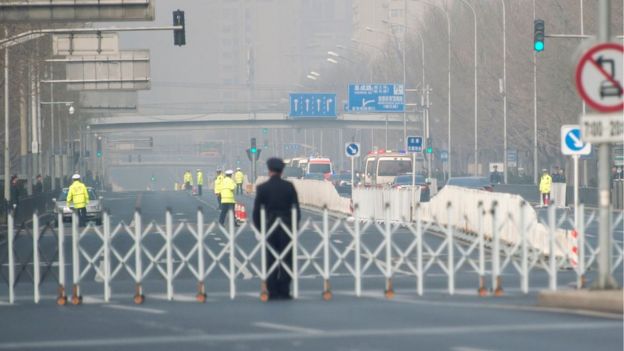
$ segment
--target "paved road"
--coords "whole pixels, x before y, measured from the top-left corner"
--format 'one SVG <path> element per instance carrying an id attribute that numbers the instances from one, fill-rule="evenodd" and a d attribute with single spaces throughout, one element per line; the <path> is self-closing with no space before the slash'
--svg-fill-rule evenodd
<path id="1" fill-rule="evenodd" d="M 297 301 L 262 303 L 258 301 L 259 281 L 242 272 L 237 282 L 236 300 L 229 300 L 229 284 L 224 274 L 215 274 L 207 283 L 208 302 L 202 306 L 194 301 L 196 281 L 189 270 L 183 267 L 175 281 L 175 302 L 166 301 L 164 281 L 155 268 L 145 283 L 146 303 L 140 306 L 131 304 L 133 285 L 130 276 L 121 271 L 112 288 L 114 294 L 110 303 L 103 303 L 102 285 L 91 271 L 83 281 L 84 306 L 57 307 L 54 303 L 56 288 L 53 271 L 47 275 L 42 286 L 42 303 L 33 304 L 28 266 L 22 273 L 17 289 L 17 304 L 12 306 L 6 304 L 6 285 L 0 285 L 0 349 L 136 349 L 155 350 L 184 349 L 200 346 L 216 349 L 316 350 L 321 349 L 347 350 L 428 349 L 455 350 L 524 350 L 528 349 L 571 350 L 588 348 L 610 350 L 622 348 L 622 319 L 611 319 L 604 315 L 580 314 L 534 308 L 536 289 L 528 295 L 520 294 L 518 276 L 509 272 L 504 276 L 506 295 L 501 298 L 476 298 L 477 275 L 471 267 L 465 265 L 457 274 L 455 296 L 447 295 L 447 279 L 442 270 L 434 265 L 425 279 L 425 296 L 416 295 L 414 276 L 396 277 L 397 297 L 391 301 L 384 299 L 383 253 L 380 262 L 373 260 L 363 282 L 363 297 L 354 297 L 354 282 L 344 265 L 335 269 L 341 275 L 331 281 L 335 297 L 327 303 L 320 298 L 322 281 L 310 265 L 309 277 L 301 280 L 301 299 Z M 212 197 L 196 198 L 183 193 L 107 193 L 106 206 L 110 209 L 113 223 L 121 221 L 132 223 L 132 210 L 139 205 L 146 222 L 153 220 L 162 224 L 165 208 L 171 207 L 175 222 L 195 222 L 197 206 L 203 206 L 207 222 L 217 217 L 216 203 Z M 332 239 L 332 247 L 344 252 L 350 243 L 350 235 L 342 228 Z M 373 251 L 384 238 L 373 228 L 362 235 L 362 242 Z M 184 228 L 175 243 L 183 254 L 190 252 L 194 240 Z M 215 252 L 223 249 L 226 237 L 218 232 L 207 239 L 206 246 Z M 408 247 L 414 238 L 407 229 L 399 228 L 394 236 L 399 247 Z M 242 249 L 249 252 L 255 243 L 252 232 L 246 231 L 239 236 Z M 123 254 L 133 243 L 126 237 L 120 236 L 112 242 Z M 537 272 L 530 277 L 532 286 L 546 287 L 546 274 Z M 439 235 L 428 234 L 424 241 L 435 250 L 444 241 Z M 301 236 L 308 246 L 317 246 L 321 238 L 311 231 Z M 574 283 L 574 275 L 570 272 L 559 272 L 560 287 Z M 153 234 L 144 244 L 153 250 L 162 246 L 162 239 Z M 42 254 L 54 249 L 54 238 L 43 236 Z M 87 251 L 94 253 L 99 244 L 96 238 L 88 237 L 84 243 Z M 318 214 L 306 212 L 304 217 L 319 225 Z M 27 248 L 28 236 L 20 243 Z M 176 256 L 178 266 L 183 260 Z"/>

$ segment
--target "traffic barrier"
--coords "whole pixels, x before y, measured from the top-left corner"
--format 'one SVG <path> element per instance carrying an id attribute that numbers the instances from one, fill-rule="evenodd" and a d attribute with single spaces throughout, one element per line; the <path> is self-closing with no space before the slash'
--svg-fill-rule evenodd
<path id="1" fill-rule="evenodd" d="M 69 295 L 67 287 L 71 287 L 71 303 L 82 304 L 84 295 L 95 295 L 93 289 L 83 289 L 87 281 L 99 277 L 104 302 L 110 301 L 114 293 L 113 285 L 132 287 L 135 292 L 131 300 L 142 304 L 149 295 L 158 293 L 159 289 L 153 285 L 146 291 L 145 282 L 161 282 L 167 300 L 174 300 L 176 284 L 192 281 L 197 284 L 196 301 L 205 302 L 208 295 L 221 286 L 233 300 L 239 291 L 238 284 L 242 279 L 254 279 L 258 282 L 260 298 L 267 299 L 266 281 L 272 273 L 288 274 L 293 280 L 293 297 L 300 297 L 300 281 L 318 280 L 320 297 L 329 301 L 333 296 L 332 283 L 339 279 L 351 281 L 356 296 L 361 296 L 366 283 L 383 283 L 383 292 L 388 299 L 394 296 L 398 281 L 415 282 L 417 294 L 423 295 L 432 276 L 445 278 L 447 292 L 453 295 L 458 287 L 459 277 L 470 277 L 471 285 L 482 295 L 486 295 L 485 278 L 491 274 L 492 290 L 496 296 L 503 293 L 503 276 L 519 275 L 521 291 L 528 294 L 532 273 L 547 272 L 549 290 L 558 290 L 558 274 L 569 267 L 569 260 L 574 258 L 559 241 L 557 228 L 572 221 L 568 216 L 557 217 L 554 206 L 549 208 L 545 236 L 546 247 L 536 247 L 530 238 L 537 225 L 530 221 L 530 213 L 525 202 L 503 206 L 499 202 L 485 203 L 482 198 L 475 208 L 470 208 L 475 214 L 474 233 L 448 223 L 457 223 L 455 217 L 464 213 L 456 209 L 467 204 L 447 202 L 435 221 L 424 220 L 424 216 L 417 216 L 414 222 L 393 222 L 389 206 L 384 207 L 384 221 L 330 219 L 329 210 L 325 209 L 320 220 L 308 219 L 299 224 L 293 208 L 291 224 L 278 220 L 268 224 L 266 211 L 260 210 L 261 224 L 257 229 L 249 223 L 236 227 L 234 215 L 229 216 L 225 226 L 205 221 L 203 211 L 198 208 L 196 221 L 174 221 L 171 208 L 166 211 L 164 221 L 144 223 L 140 210 L 135 212 L 131 223 L 111 223 L 111 216 L 105 211 L 102 226 L 89 225 L 80 229 L 76 215 L 72 216 L 70 249 L 64 245 L 66 229 L 61 220 L 54 229 L 49 218 L 34 215 L 30 227 L 15 228 L 13 217 L 9 214 L 7 240 L 0 256 L 0 272 L 8 283 L 9 303 L 15 302 L 16 287 L 31 284 L 33 300 L 37 304 L 42 298 L 41 289 L 58 288 L 57 304 L 64 305 Z M 574 270 L 565 272 L 577 276 L 580 287 L 588 270 L 595 266 L 598 250 L 584 238 L 586 229 L 595 225 L 596 217 L 592 215 L 586 221 L 583 215 L 577 231 L 578 249 L 578 263 Z M 613 242 L 613 270 L 620 269 L 623 261 L 622 234 L 619 230 L 613 233 L 619 236 Z M 519 239 L 513 243 L 505 239 L 511 225 L 518 227 Z M 613 217 L 614 229 L 622 225 L 624 213 Z M 519 214 L 511 223 L 506 211 Z M 279 244 L 284 237 L 289 239 L 286 245 Z M 444 191 L 438 195 L 447 198 L 451 196 Z M 354 209 L 356 218 L 360 207 L 356 204 Z M 65 266 L 71 274 L 65 275 Z M 282 239 L 272 239 L 281 234 Z"/>

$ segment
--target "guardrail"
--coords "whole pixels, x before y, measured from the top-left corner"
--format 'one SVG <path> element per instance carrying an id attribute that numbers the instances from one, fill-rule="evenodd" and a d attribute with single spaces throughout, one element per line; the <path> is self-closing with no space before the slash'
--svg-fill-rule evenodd
<path id="1" fill-rule="evenodd" d="M 585 238 L 586 229 L 595 224 L 595 216 L 582 223 L 575 235 L 570 235 L 567 242 L 558 240 L 556 227 L 569 219 L 557 216 L 554 207 L 550 207 L 544 248 L 534 246 L 528 230 L 520 230 L 520 240 L 514 243 L 506 242 L 503 222 L 509 221 L 520 228 L 527 228 L 525 211 L 518 210 L 519 217 L 507 220 L 500 215 L 504 207 L 483 205 L 474 211 L 481 214 L 474 233 L 466 233 L 454 226 L 446 225 L 441 221 L 425 221 L 421 215 L 413 222 L 394 223 L 388 219 L 392 211 L 386 206 L 384 222 L 330 219 L 328 209 L 323 210 L 321 221 L 309 219 L 299 224 L 293 209 L 291 226 L 279 221 L 267 223 L 265 211 L 261 211 L 261 225 L 259 229 L 247 223 L 237 227 L 231 215 L 226 226 L 205 221 L 203 211 L 198 208 L 196 222 L 174 221 L 171 209 L 165 213 L 164 222 L 144 223 L 139 211 L 135 211 L 132 223 L 111 223 L 110 215 L 105 211 L 102 226 L 89 225 L 79 229 L 76 214 L 72 219 L 71 228 L 66 228 L 59 216 L 57 227 L 35 214 L 32 219 L 32 226 L 15 228 L 13 216 L 9 215 L 7 244 L 0 253 L 0 273 L 7 283 L 9 303 L 14 303 L 17 285 L 32 289 L 33 300 L 36 304 L 42 299 L 41 288 L 49 282 L 58 287 L 57 303 L 65 305 L 70 295 L 72 304 L 81 304 L 83 295 L 100 293 L 83 291 L 85 281 L 93 279 L 101 281 L 101 293 L 105 302 L 109 302 L 113 294 L 112 285 L 134 289 L 134 303 L 144 303 L 146 291 L 144 287 L 147 282 L 160 282 L 168 300 L 174 300 L 175 285 L 193 280 L 197 283 L 196 300 L 206 302 L 207 288 L 225 290 L 232 300 L 237 296 L 238 284 L 243 278 L 256 280 L 262 300 L 267 298 L 266 279 L 278 270 L 292 278 L 294 298 L 300 297 L 300 284 L 303 279 L 320 282 L 322 297 L 327 300 L 332 298 L 331 282 L 341 280 L 351 282 L 356 296 L 361 296 L 365 284 L 377 285 L 383 283 L 385 296 L 392 298 L 396 281 L 414 282 L 418 296 L 425 293 L 430 275 L 446 280 L 446 291 L 453 295 L 458 286 L 476 288 L 481 295 L 487 295 L 486 278 L 491 278 L 493 295 L 503 294 L 503 276 L 518 280 L 522 293 L 528 293 L 531 286 L 541 288 L 532 278 L 547 274 L 547 289 L 559 289 L 558 275 L 566 274 L 576 278 L 578 287 L 584 286 L 586 276 L 596 263 L 597 244 Z M 623 259 L 622 238 L 618 237 L 613 246 L 613 270 L 621 269 Z M 289 243 L 280 249 L 271 238 L 283 235 Z M 445 218 L 453 218 L 456 205 L 446 204 Z M 614 218 L 614 228 L 622 225 L 624 213 Z M 66 233 L 71 235 L 71 245 L 65 245 Z M 462 235 L 473 235 L 473 240 L 463 240 Z M 491 226 L 491 237 L 487 237 L 488 222 Z M 151 284 L 154 294 L 159 289 Z"/>

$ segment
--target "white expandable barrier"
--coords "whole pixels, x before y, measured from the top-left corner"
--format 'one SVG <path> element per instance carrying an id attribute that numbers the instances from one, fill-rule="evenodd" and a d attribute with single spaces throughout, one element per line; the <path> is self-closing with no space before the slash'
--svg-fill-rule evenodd
<path id="1" fill-rule="evenodd" d="M 393 222 L 404 222 L 413 220 L 413 209 L 420 201 L 420 189 L 418 186 L 414 191 L 414 201 L 409 201 L 413 191 L 409 189 L 392 189 L 355 187 L 352 193 L 353 199 L 353 206 L 358 208 L 356 215 L 358 220 L 383 220 L 387 219 Z M 390 207 L 388 213 L 384 212 L 386 206 Z"/>
<path id="2" fill-rule="evenodd" d="M 496 232 L 500 240 L 511 245 L 517 245 L 520 241 L 522 230 L 526 233 L 526 238 L 530 245 L 547 255 L 551 252 L 548 233 L 549 228 L 539 222 L 535 210 L 527 204 L 521 196 L 513 194 L 491 192 L 452 186 L 445 186 L 429 203 L 422 203 L 417 213 L 418 218 L 426 222 L 435 222 L 442 225 L 450 225 L 468 233 L 477 233 L 480 225 L 486 239 L 493 239 Z M 565 255 L 562 251 L 569 251 L 568 231 L 557 229 L 555 235 L 556 244 L 554 249 L 557 255 Z M 447 218 L 447 209 L 450 205 L 451 211 L 450 218 Z"/>
<path id="3" fill-rule="evenodd" d="M 331 212 L 346 215 L 351 215 L 352 211 L 351 206 L 351 199 L 340 196 L 332 182 L 306 179 L 289 179 L 293 184 L 297 192 L 300 205 L 321 209 L 326 208 Z M 255 187 L 267 181 L 269 177 L 258 177 Z"/>

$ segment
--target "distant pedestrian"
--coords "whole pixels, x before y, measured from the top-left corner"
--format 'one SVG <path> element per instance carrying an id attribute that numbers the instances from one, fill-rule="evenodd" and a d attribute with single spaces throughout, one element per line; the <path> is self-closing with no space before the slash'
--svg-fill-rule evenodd
<path id="1" fill-rule="evenodd" d="M 79 174 L 74 174 L 72 177 L 73 182 L 69 188 L 66 200 L 68 206 L 73 203 L 73 209 L 77 212 L 79 219 L 79 225 L 83 226 L 86 224 L 87 214 L 86 208 L 89 202 L 89 196 L 88 191 L 85 185 L 81 182 L 81 178 Z"/>
<path id="2" fill-rule="evenodd" d="M 36 177 L 35 183 L 33 188 L 33 192 L 36 194 L 41 194 L 43 191 L 43 179 L 41 175 L 39 173 Z"/>
<path id="3" fill-rule="evenodd" d="M 490 175 L 490 182 L 493 184 L 499 184 L 502 182 L 501 177 L 502 179 L 500 172 L 498 172 L 497 165 L 493 165 L 493 170 Z"/>
<path id="4" fill-rule="evenodd" d="M 221 169 L 217 169 L 216 172 L 216 176 L 213 183 L 213 188 L 216 198 L 219 209 L 221 206 L 221 186 L 223 181 L 224 175 L 223 177 Z"/>
<path id="5" fill-rule="evenodd" d="M 257 187 L 253 213 L 253 224 L 259 231 L 262 226 L 261 209 L 265 210 L 265 219 L 264 228 L 270 228 L 279 219 L 289 229 L 292 225 L 292 209 L 296 210 L 297 221 L 301 218 L 297 193 L 293 184 L 281 178 L 282 173 L 285 166 L 284 162 L 278 158 L 272 158 L 267 161 L 270 179 Z M 292 248 L 285 255 L 284 252 L 293 239 L 278 225 L 272 233 L 267 233 L 267 243 L 276 253 L 282 257 L 282 262 L 268 275 L 266 284 L 269 300 L 291 299 L 290 290 L 291 277 L 284 266 L 288 267 L 288 271 L 292 269 Z M 266 254 L 266 267 L 272 267 L 277 258 L 267 247 Z"/>
<path id="6" fill-rule="evenodd" d="M 187 170 L 184 174 L 183 179 L 184 185 L 184 189 L 188 191 L 192 191 L 193 183 L 193 179 L 192 174 L 190 170 Z"/>
<path id="7" fill-rule="evenodd" d="M 547 207 L 550 203 L 550 195 L 552 184 L 552 178 L 549 174 L 547 169 L 543 169 L 542 171 L 542 175 L 540 179 L 539 189 L 541 196 L 542 204 Z"/>
<path id="8" fill-rule="evenodd" d="M 202 191 L 204 179 L 203 178 L 203 172 L 199 169 L 196 170 L 197 188 L 198 193 L 197 191 L 198 196 L 202 196 Z"/>
<path id="9" fill-rule="evenodd" d="M 235 195 L 236 185 L 232 177 L 234 172 L 231 170 L 227 170 L 221 184 L 220 188 L 221 210 L 219 221 L 221 225 L 224 225 L 226 219 L 229 214 L 234 215 L 235 199 Z"/>
<path id="10" fill-rule="evenodd" d="M 236 193 L 237 195 L 241 195 L 243 194 L 243 190 L 244 174 L 241 170 L 238 166 L 234 175 L 234 180 L 236 184 L 237 188 L 236 189 Z"/>

